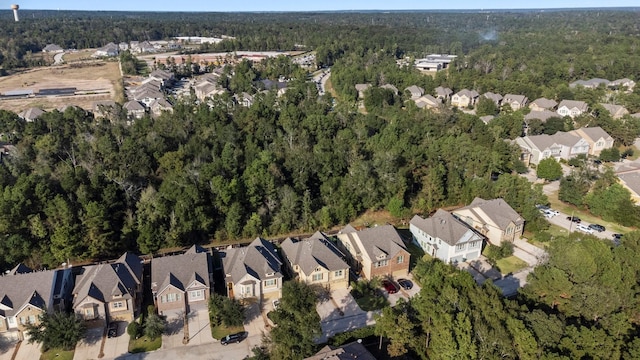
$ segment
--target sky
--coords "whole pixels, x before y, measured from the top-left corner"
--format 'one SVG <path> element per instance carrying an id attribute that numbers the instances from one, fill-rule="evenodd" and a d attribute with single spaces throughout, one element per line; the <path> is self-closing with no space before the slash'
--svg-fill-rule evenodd
<path id="1" fill-rule="evenodd" d="M 107 1 L 95 0 L 15 0 L 11 1 L 1 0 L 7 10 L 13 2 L 19 4 L 21 9 L 81 10 L 128 11 L 189 11 L 198 12 L 202 11 L 217 12 L 246 11 L 304 11 L 349 10 L 431 10 L 454 9 L 498 9 L 561 8 L 608 7 L 639 7 L 639 0 L 611 0 L 604 2 L 600 0 L 543 0 L 515 2 L 511 0 L 468 0 L 446 1 L 406 0 L 264 0 L 112 0 Z"/>

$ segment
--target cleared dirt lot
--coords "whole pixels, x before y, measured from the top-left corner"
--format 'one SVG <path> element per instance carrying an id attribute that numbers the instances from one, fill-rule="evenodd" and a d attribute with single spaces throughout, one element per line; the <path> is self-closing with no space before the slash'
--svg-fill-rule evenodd
<path id="1" fill-rule="evenodd" d="M 45 110 L 52 110 L 67 105 L 75 105 L 87 109 L 91 109 L 93 102 L 108 99 L 119 101 L 122 99 L 122 81 L 117 61 L 92 61 L 80 63 L 31 69 L 24 72 L 0 78 L 0 93 L 13 90 L 32 90 L 36 92 L 41 89 L 75 87 L 78 92 L 85 92 L 81 95 L 71 96 L 56 96 L 25 98 L 0 99 L 0 109 L 10 110 L 17 113 L 30 107 L 39 107 Z"/>

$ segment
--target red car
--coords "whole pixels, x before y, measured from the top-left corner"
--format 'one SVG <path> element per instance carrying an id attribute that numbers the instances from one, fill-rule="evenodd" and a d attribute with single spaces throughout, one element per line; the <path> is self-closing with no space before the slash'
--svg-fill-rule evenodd
<path id="1" fill-rule="evenodd" d="M 384 288 L 389 294 L 393 294 L 398 292 L 398 287 L 396 284 L 389 280 L 383 280 L 382 284 Z"/>

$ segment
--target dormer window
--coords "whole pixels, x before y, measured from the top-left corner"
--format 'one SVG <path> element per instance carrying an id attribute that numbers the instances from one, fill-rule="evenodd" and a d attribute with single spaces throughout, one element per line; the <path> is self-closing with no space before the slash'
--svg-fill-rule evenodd
<path id="1" fill-rule="evenodd" d="M 266 276 L 273 276 L 276 274 L 273 272 L 268 272 L 270 273 L 266 273 Z"/>

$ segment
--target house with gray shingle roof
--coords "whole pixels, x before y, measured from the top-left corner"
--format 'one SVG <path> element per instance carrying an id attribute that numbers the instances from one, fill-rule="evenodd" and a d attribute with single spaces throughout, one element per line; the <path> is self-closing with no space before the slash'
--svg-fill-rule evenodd
<path id="1" fill-rule="evenodd" d="M 143 117 L 146 111 L 145 107 L 139 102 L 134 100 L 133 100 L 126 102 L 123 106 L 124 110 L 126 110 L 128 116 L 132 118 L 136 118 L 139 119 Z"/>
<path id="2" fill-rule="evenodd" d="M 560 116 L 555 112 L 548 110 L 544 110 L 540 111 L 536 110 L 533 110 L 523 117 L 526 123 L 533 119 L 538 119 L 544 122 L 553 117 L 559 118 Z"/>
<path id="3" fill-rule="evenodd" d="M 420 108 L 437 108 L 441 106 L 442 104 L 441 100 L 438 98 L 433 97 L 432 95 L 426 94 L 414 100 L 417 107 Z"/>
<path id="4" fill-rule="evenodd" d="M 410 230 L 414 243 L 422 248 L 426 254 L 438 258 L 446 263 L 457 263 L 475 259 L 479 257 L 482 249 L 484 238 L 476 232 L 469 228 L 468 225 L 461 221 L 445 210 L 438 209 L 434 215 L 426 219 L 419 216 L 415 215 L 410 222 Z"/>
<path id="5" fill-rule="evenodd" d="M 640 204 L 640 173 L 636 170 L 628 172 L 618 174 L 619 183 L 629 191 L 631 195 L 631 199 L 634 201 L 636 205 Z"/>
<path id="6" fill-rule="evenodd" d="M 606 110 L 607 110 L 614 120 L 615 119 L 619 119 L 623 117 L 624 116 L 629 114 L 629 112 L 625 107 L 621 105 L 613 104 L 601 103 L 600 105 Z"/>
<path id="7" fill-rule="evenodd" d="M 585 80 L 578 80 L 573 82 L 569 84 L 570 88 L 575 88 L 579 86 L 581 86 L 587 88 L 594 89 L 600 86 L 600 85 L 609 86 L 610 82 L 609 80 L 600 78 L 591 78 L 593 79 Z"/>
<path id="8" fill-rule="evenodd" d="M 444 101 L 446 101 L 450 98 L 453 93 L 453 91 L 449 88 L 448 88 L 440 86 L 436 87 L 434 91 L 435 91 L 436 97 Z"/>
<path id="9" fill-rule="evenodd" d="M 507 104 L 515 111 L 525 107 L 528 102 L 528 98 L 527 97 L 523 95 L 511 94 L 506 94 L 503 99 L 502 102 L 503 105 L 507 105 Z"/>
<path id="10" fill-rule="evenodd" d="M 24 265 L 20 264 L 6 274 L 0 277 L 0 341 L 4 339 L 12 341 L 24 339 L 24 334 L 27 324 L 38 324 L 40 315 L 44 313 L 50 313 L 64 310 L 70 298 L 73 287 L 73 278 L 71 269 L 33 271 Z"/>
<path id="11" fill-rule="evenodd" d="M 399 277 L 403 277 L 408 275 L 410 255 L 402 239 L 395 228 L 390 225 L 386 225 L 363 229 L 358 231 L 349 224 L 337 234 L 340 248 L 349 255 L 349 260 L 352 270 L 363 275 L 367 279 L 390 276 Z"/>
<path id="12" fill-rule="evenodd" d="M 538 111 L 553 110 L 558 104 L 557 102 L 551 99 L 547 99 L 543 97 L 544 98 L 539 98 L 535 100 L 529 104 L 529 108 L 533 111 Z"/>
<path id="13" fill-rule="evenodd" d="M 588 108 L 587 103 L 583 101 L 567 100 L 562 100 L 558 106 L 557 113 L 561 116 L 568 116 L 574 118 L 582 114 L 587 112 Z"/>
<path id="14" fill-rule="evenodd" d="M 513 242 L 516 239 L 520 238 L 524 229 L 524 219 L 501 198 L 488 200 L 476 197 L 470 205 L 457 209 L 452 212 L 456 217 L 486 237 L 489 242 L 494 245 L 499 246 L 505 241 Z"/>
<path id="15" fill-rule="evenodd" d="M 474 90 L 463 89 L 453 95 L 451 99 L 451 106 L 462 107 L 474 106 L 478 100 L 479 94 Z"/>
<path id="16" fill-rule="evenodd" d="M 408 92 L 410 96 L 411 99 L 414 100 L 424 95 L 424 89 L 415 85 L 411 85 L 405 89 L 405 92 Z"/>
<path id="17" fill-rule="evenodd" d="M 572 134 L 579 136 L 586 141 L 589 145 L 589 155 L 599 156 L 602 150 L 612 148 L 614 144 L 614 139 L 605 131 L 600 127 L 586 127 L 571 131 Z"/>
<path id="18" fill-rule="evenodd" d="M 515 139 L 515 143 L 529 155 L 528 159 L 522 159 L 527 164 L 538 164 L 541 160 L 552 157 L 557 160 L 562 159 L 568 160 L 578 155 L 582 154 L 586 155 L 589 154 L 590 148 L 589 142 L 573 130 L 572 132 L 558 132 L 553 135 L 549 135 L 545 134 L 539 135 L 520 137 Z"/>
<path id="19" fill-rule="evenodd" d="M 33 122 L 45 113 L 42 109 L 34 107 L 31 107 L 19 113 L 18 116 L 28 122 Z"/>
<path id="20" fill-rule="evenodd" d="M 73 303 L 74 312 L 86 320 L 101 320 L 107 323 L 115 321 L 133 321 L 140 311 L 142 300 L 143 271 L 140 257 L 128 252 L 114 262 L 83 267 L 82 272 L 77 278 L 76 286 L 73 291 L 74 298 Z"/>
<path id="21" fill-rule="evenodd" d="M 623 79 L 618 79 L 611 82 L 607 85 L 610 87 L 617 90 L 623 88 L 625 88 L 627 93 L 633 92 L 634 89 L 636 84 L 633 80 L 626 78 L 621 78 Z"/>
<path id="22" fill-rule="evenodd" d="M 379 87 L 385 89 L 392 91 L 394 95 L 398 95 L 398 88 L 391 84 L 386 84 Z"/>
<path id="23" fill-rule="evenodd" d="M 359 99 L 363 99 L 364 97 L 364 92 L 372 86 L 373 85 L 366 83 L 368 84 L 357 84 L 356 83 L 355 88 L 358 93 L 358 97 Z"/>
<path id="24" fill-rule="evenodd" d="M 163 98 L 155 100 L 154 100 L 149 104 L 149 108 L 151 112 L 154 117 L 160 116 L 163 112 L 173 112 L 173 105 Z"/>
<path id="25" fill-rule="evenodd" d="M 51 53 L 59 53 L 64 51 L 64 49 L 58 45 L 56 44 L 47 44 L 43 49 L 42 51 L 44 52 Z"/>
<path id="26" fill-rule="evenodd" d="M 222 258 L 227 294 L 230 298 L 242 299 L 247 298 L 257 298 L 261 300 L 266 298 L 273 299 L 277 299 L 281 297 L 281 292 L 283 280 L 283 276 L 281 271 L 282 263 L 273 244 L 266 240 L 258 237 L 246 247 L 234 248 L 228 248 L 220 252 Z"/>
<path id="27" fill-rule="evenodd" d="M 286 268 L 297 280 L 304 282 L 310 285 L 319 285 L 331 290 L 336 289 L 344 289 L 348 287 L 349 283 L 349 266 L 345 261 L 345 256 L 329 238 L 321 232 L 317 232 L 310 237 L 302 240 L 287 238 L 281 245 L 284 256 Z"/>
<path id="28" fill-rule="evenodd" d="M 194 245 L 183 254 L 170 256 L 156 257 L 151 260 L 151 289 L 158 312 L 162 315 L 174 315 L 190 312 L 194 309 L 206 309 L 213 280 L 213 273 L 210 253 L 201 247 Z"/>
<path id="29" fill-rule="evenodd" d="M 501 103 L 503 99 L 503 96 L 499 94 L 491 92 L 487 92 L 482 95 L 482 96 L 493 101 L 495 105 L 500 106 Z"/>

